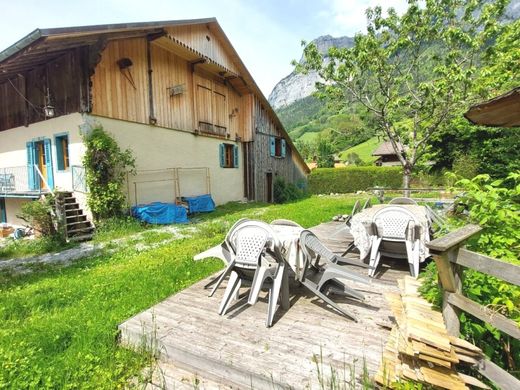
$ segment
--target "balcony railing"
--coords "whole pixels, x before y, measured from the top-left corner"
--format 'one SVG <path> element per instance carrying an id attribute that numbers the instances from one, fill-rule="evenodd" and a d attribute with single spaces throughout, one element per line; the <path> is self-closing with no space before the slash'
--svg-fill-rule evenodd
<path id="1" fill-rule="evenodd" d="M 0 168 L 0 196 L 5 197 L 37 197 L 42 194 L 52 192 L 47 185 L 43 176 L 37 166 L 19 166 L 17 167 L 8 167 Z"/>

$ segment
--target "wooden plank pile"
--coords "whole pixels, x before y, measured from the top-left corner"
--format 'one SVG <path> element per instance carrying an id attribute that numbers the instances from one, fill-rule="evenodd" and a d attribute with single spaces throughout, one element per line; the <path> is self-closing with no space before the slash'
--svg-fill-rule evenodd
<path id="1" fill-rule="evenodd" d="M 464 340 L 448 335 L 441 313 L 435 310 L 431 304 L 421 297 L 418 290 L 422 282 L 408 276 L 398 281 L 401 293 L 387 293 L 385 296 L 395 317 L 396 324 L 392 329 L 383 353 L 382 363 L 375 378 L 377 382 L 386 387 L 393 388 L 399 382 L 404 382 L 410 380 L 448 389 L 465 389 L 474 387 L 486 389 L 490 388 L 477 379 L 457 372 L 456 364 L 475 364 L 482 356 L 482 351 L 472 344 Z"/>

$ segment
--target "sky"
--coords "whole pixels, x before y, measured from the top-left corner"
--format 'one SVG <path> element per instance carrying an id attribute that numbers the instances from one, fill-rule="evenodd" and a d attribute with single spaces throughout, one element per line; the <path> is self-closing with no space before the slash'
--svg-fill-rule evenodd
<path id="1" fill-rule="evenodd" d="M 237 0 L 87 0 L 0 0 L 0 8 L 2 12 L 0 28 L 0 52 L 37 28 L 68 27 L 101 24 L 139 22 L 216 17 L 223 29 L 264 94 L 268 96 L 277 82 L 292 71 L 291 60 L 300 58 L 302 53 L 301 40 L 310 41 L 318 36 L 330 34 L 335 37 L 345 35 L 352 36 L 357 32 L 363 31 L 366 24 L 365 9 L 379 4 L 385 9 L 391 6 L 402 12 L 406 7 L 406 0 Z"/>

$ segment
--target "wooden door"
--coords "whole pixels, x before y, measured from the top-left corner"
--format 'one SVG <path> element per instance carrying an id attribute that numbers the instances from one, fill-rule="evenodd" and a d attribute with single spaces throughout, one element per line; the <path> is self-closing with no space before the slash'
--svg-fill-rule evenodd
<path id="1" fill-rule="evenodd" d="M 45 151 L 44 142 L 42 141 L 36 143 L 37 162 L 38 168 L 44 179 L 47 180 L 46 149 Z M 38 179 L 40 184 L 40 188 L 46 188 L 46 185 L 44 180 L 38 175 Z"/>
<path id="2" fill-rule="evenodd" d="M 267 201 L 268 203 L 272 203 L 273 201 L 273 190 L 272 185 L 273 187 L 272 177 L 272 173 L 267 173 L 266 176 L 266 181 Z"/>

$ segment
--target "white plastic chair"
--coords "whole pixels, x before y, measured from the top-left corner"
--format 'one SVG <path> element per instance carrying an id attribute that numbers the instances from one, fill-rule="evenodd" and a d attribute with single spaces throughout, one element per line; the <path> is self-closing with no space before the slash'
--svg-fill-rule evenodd
<path id="1" fill-rule="evenodd" d="M 256 304 L 260 292 L 266 281 L 270 278 L 268 312 L 266 323 L 267 328 L 272 326 L 286 269 L 286 265 L 279 250 L 280 245 L 269 225 L 259 221 L 248 220 L 235 225 L 234 229 L 228 233 L 227 240 L 231 249 L 231 259 L 225 270 L 219 277 L 210 295 L 212 295 L 225 278 L 229 276 L 228 283 L 218 311 L 220 315 L 225 315 L 232 301 L 238 294 L 243 282 L 252 280 L 251 288 L 249 293 L 248 304 Z"/>
<path id="2" fill-rule="evenodd" d="M 378 211 L 373 217 L 371 237 L 372 243 L 371 247 L 369 276 L 374 277 L 376 269 L 380 261 L 381 255 L 394 258 L 404 258 L 408 260 L 411 275 L 417 278 L 419 271 L 419 248 L 420 232 L 421 226 L 414 214 L 402 207 L 396 206 L 388 206 Z"/>
<path id="3" fill-rule="evenodd" d="M 357 318 L 353 314 L 338 306 L 335 302 L 331 300 L 327 294 L 329 291 L 350 296 L 361 301 L 365 300 L 363 294 L 347 286 L 344 282 L 340 281 L 345 279 L 367 284 L 371 283 L 367 278 L 350 271 L 336 264 L 338 256 L 334 255 L 310 230 L 303 230 L 300 236 L 300 247 L 304 256 L 304 263 L 302 267 L 302 271 L 298 276 L 298 280 L 313 293 L 337 311 L 357 322 Z"/>
<path id="4" fill-rule="evenodd" d="M 224 265 L 227 266 L 230 262 L 235 253 L 235 249 L 230 239 L 231 235 L 237 228 L 239 226 L 251 220 L 249 219 L 243 218 L 234 223 L 228 232 L 223 242 L 220 244 L 196 255 L 192 258 L 196 261 L 202 260 L 208 258 L 218 258 L 223 261 Z M 217 282 L 222 274 L 221 272 L 220 274 L 204 286 L 205 289 L 210 288 L 209 287 Z M 213 289 L 209 296 L 213 296 L 215 289 Z"/>

